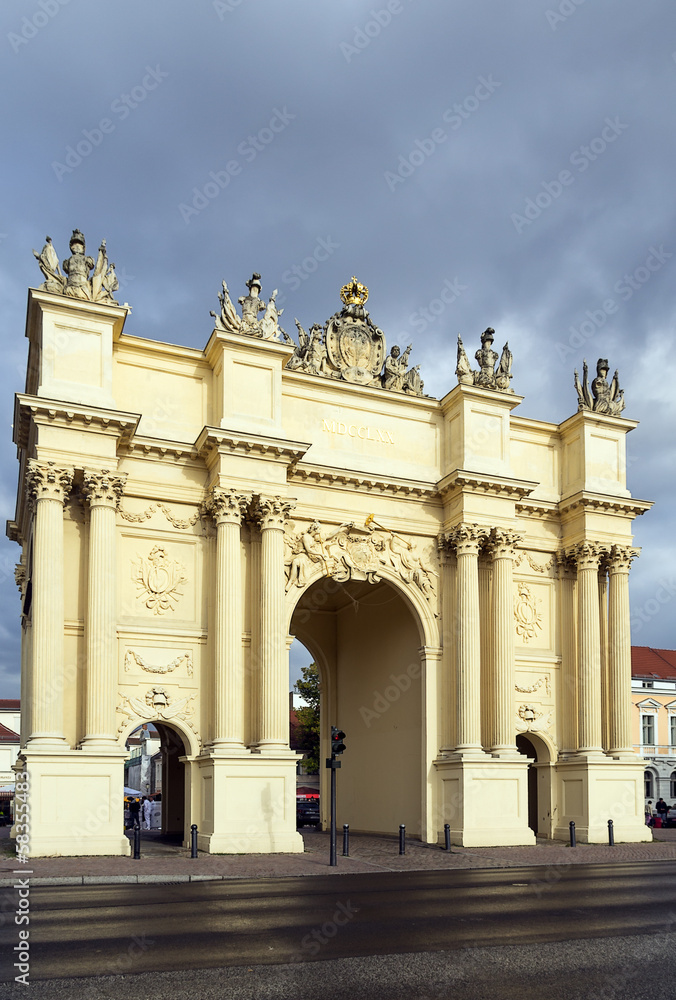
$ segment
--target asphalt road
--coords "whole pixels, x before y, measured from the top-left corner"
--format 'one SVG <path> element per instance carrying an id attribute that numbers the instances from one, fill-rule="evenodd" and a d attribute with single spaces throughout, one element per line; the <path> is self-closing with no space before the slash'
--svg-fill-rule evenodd
<path id="1" fill-rule="evenodd" d="M 184 884 L 35 888 L 30 889 L 30 983 L 49 990 L 33 994 L 54 997 L 201 997 L 312 997 L 317 984 L 327 978 L 331 998 L 456 996 L 492 998 L 524 997 L 524 979 L 514 978 L 517 955 L 540 986 L 539 1000 L 591 997 L 607 1000 L 671 997 L 676 993 L 673 943 L 676 924 L 676 862 L 656 862 L 630 865 L 537 867 L 502 870 L 414 872 Z M 3 958 L 1 982 L 13 980 L 12 955 L 20 927 L 7 922 L 0 931 Z M 417 979 L 411 987 L 418 992 L 402 992 L 411 968 L 427 966 L 431 980 Z M 371 986 L 363 995 L 354 976 L 359 967 Z M 567 952 L 573 964 L 564 975 L 560 967 L 560 956 Z M 21 986 L 0 987 L 0 998 L 13 997 Z M 550 965 L 540 968 L 532 956 L 552 955 Z M 583 967 L 586 978 L 573 989 L 573 978 Z M 58 981 L 73 978 L 81 981 L 67 987 Z M 155 992 L 155 985 L 164 981 L 164 992 Z M 506 964 L 495 955 L 512 955 Z"/>

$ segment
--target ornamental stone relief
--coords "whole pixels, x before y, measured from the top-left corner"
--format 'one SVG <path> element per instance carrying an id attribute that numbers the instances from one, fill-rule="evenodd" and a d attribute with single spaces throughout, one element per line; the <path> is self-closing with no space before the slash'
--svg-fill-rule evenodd
<path id="1" fill-rule="evenodd" d="M 538 630 L 542 631 L 542 614 L 538 607 L 541 601 L 532 595 L 529 587 L 524 583 L 519 583 L 517 587 L 517 596 L 515 600 L 514 613 L 516 632 L 525 644 L 538 636 Z"/>
<path id="2" fill-rule="evenodd" d="M 521 704 L 516 711 L 516 728 L 517 732 L 529 732 L 548 731 L 551 727 L 552 722 L 553 710 L 544 711 L 534 704 Z"/>
<path id="3" fill-rule="evenodd" d="M 382 579 L 383 568 L 391 569 L 405 584 L 416 586 L 428 601 L 435 598 L 437 573 L 422 561 L 409 540 L 381 525 L 370 514 L 362 528 L 348 521 L 335 528 L 325 530 L 317 519 L 296 534 L 287 534 L 285 560 L 287 579 L 286 589 L 305 586 L 307 579 L 317 571 L 338 581 L 358 580 L 375 583 Z"/>
<path id="4" fill-rule="evenodd" d="M 195 525 L 201 516 L 200 509 L 191 518 L 183 519 L 174 516 L 169 508 L 162 502 L 152 503 L 144 512 L 136 513 L 120 510 L 120 516 L 125 520 L 132 523 L 141 523 L 151 517 L 157 510 L 161 511 L 167 520 L 175 528 L 181 530 L 185 530 Z"/>
<path id="5" fill-rule="evenodd" d="M 158 665 L 148 664 L 138 653 L 128 648 L 125 653 L 124 668 L 126 673 L 136 669 L 140 669 L 147 672 L 163 674 L 170 673 L 185 664 L 188 676 L 193 676 L 193 666 L 192 653 L 188 652 L 181 654 L 168 664 L 164 665 Z"/>
<path id="6" fill-rule="evenodd" d="M 144 699 L 122 695 L 120 703 L 117 708 L 117 712 L 128 718 L 122 720 L 118 728 L 118 735 L 122 732 L 129 720 L 142 722 L 179 720 L 184 722 L 197 734 L 193 721 L 195 692 L 177 700 L 164 688 L 159 686 L 148 689 Z"/>
<path id="7" fill-rule="evenodd" d="M 174 610 L 182 593 L 178 588 L 188 580 L 182 563 L 169 558 L 165 549 L 160 546 L 155 546 L 146 558 L 139 556 L 132 566 L 132 577 L 140 591 L 138 597 L 147 609 L 157 615 Z"/>
<path id="8" fill-rule="evenodd" d="M 544 686 L 546 695 L 551 697 L 551 686 L 550 679 L 547 675 L 539 678 L 536 682 L 531 685 L 527 685 L 521 686 L 515 683 L 515 691 L 519 693 L 534 693 Z"/>

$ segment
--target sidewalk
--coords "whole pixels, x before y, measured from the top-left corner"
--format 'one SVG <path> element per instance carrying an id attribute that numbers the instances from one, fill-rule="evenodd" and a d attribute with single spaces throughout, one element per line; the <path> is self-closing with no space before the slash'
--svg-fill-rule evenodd
<path id="1" fill-rule="evenodd" d="M 404 856 L 398 854 L 398 838 L 353 833 L 350 838 L 350 858 L 342 858 L 342 830 L 338 838 L 338 865 L 329 867 L 329 835 L 325 832 L 301 830 L 305 845 L 305 854 L 199 855 L 198 859 L 190 859 L 188 850 L 146 837 L 142 841 L 140 861 L 129 857 L 60 857 L 35 859 L 24 865 L 18 864 L 10 851 L 6 831 L 0 844 L 5 850 L 0 856 L 0 887 L 13 885 L 18 877 L 29 877 L 32 885 L 85 885 L 119 883 L 164 883 L 232 879 L 252 879 L 391 871 L 502 868 L 537 865 L 549 868 L 564 865 L 676 860 L 676 829 L 654 830 L 654 842 L 645 844 L 590 845 L 580 844 L 574 849 L 563 843 L 542 840 L 534 847 L 471 848 L 453 847 L 450 854 L 436 846 L 408 840 Z"/>

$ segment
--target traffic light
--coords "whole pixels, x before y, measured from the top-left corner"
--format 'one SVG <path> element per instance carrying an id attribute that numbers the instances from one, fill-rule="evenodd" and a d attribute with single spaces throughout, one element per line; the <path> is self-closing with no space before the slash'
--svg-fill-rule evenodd
<path id="1" fill-rule="evenodd" d="M 346 733 L 334 726 L 331 726 L 331 750 L 332 756 L 343 753 L 346 749 L 344 741 Z"/>

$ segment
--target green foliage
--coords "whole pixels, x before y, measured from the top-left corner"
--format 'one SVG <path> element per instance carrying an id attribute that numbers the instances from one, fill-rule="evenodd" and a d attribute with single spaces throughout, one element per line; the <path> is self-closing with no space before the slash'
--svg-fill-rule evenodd
<path id="1" fill-rule="evenodd" d="M 297 681 L 294 690 L 308 704 L 295 710 L 298 723 L 296 732 L 297 746 L 298 751 L 306 754 L 305 767 L 309 774 L 317 774 L 319 769 L 320 735 L 320 689 L 319 676 L 316 664 L 312 663 L 309 667 L 302 667 L 302 678 Z"/>

